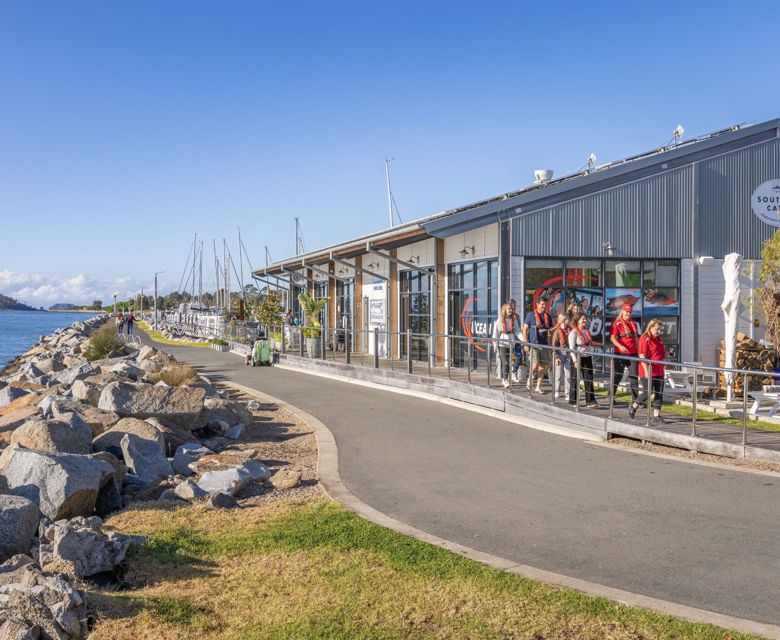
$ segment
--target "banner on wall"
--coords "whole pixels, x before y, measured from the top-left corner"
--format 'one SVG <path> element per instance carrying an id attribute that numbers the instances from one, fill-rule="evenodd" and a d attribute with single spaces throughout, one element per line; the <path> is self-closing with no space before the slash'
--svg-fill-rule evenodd
<path id="1" fill-rule="evenodd" d="M 369 301 L 369 325 L 384 325 L 386 320 L 385 311 L 385 299 L 373 299 Z"/>

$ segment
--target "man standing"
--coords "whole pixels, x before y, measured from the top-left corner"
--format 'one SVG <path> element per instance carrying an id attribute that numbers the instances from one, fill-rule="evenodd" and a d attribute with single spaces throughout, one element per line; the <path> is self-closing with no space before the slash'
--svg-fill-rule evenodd
<path id="1" fill-rule="evenodd" d="M 539 298 L 535 309 L 527 314 L 523 328 L 523 339 L 532 345 L 549 345 L 548 335 L 553 325 L 551 317 L 546 311 L 546 299 Z M 542 393 L 540 386 L 543 377 L 549 367 L 551 360 L 551 355 L 548 349 L 537 347 L 530 348 L 530 365 L 527 386 L 530 391 L 534 372 L 537 373 L 536 393 Z"/>
<path id="2" fill-rule="evenodd" d="M 637 357 L 638 351 L 639 329 L 637 323 L 632 320 L 633 306 L 626 302 L 622 307 L 619 316 L 612 324 L 610 338 L 615 354 Z M 638 393 L 637 362 L 625 359 L 615 358 L 615 375 L 613 383 L 613 398 L 627 368 L 629 372 L 629 381 L 632 400 L 636 400 Z"/>

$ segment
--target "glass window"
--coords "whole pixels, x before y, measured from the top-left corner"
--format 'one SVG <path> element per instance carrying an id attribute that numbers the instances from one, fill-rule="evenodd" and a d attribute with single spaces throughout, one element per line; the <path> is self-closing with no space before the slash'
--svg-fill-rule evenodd
<path id="1" fill-rule="evenodd" d="M 676 288 L 645 288 L 643 294 L 643 314 L 650 316 L 675 316 L 679 315 L 679 290 Z"/>
<path id="2" fill-rule="evenodd" d="M 660 287 L 678 287 L 678 262 L 674 260 L 663 260 L 661 261 L 656 261 L 656 280 L 655 284 Z"/>
<path id="3" fill-rule="evenodd" d="M 489 285 L 488 276 L 488 262 L 481 262 L 476 264 L 476 285 L 475 285 L 477 289 L 487 290 Z"/>
<path id="4" fill-rule="evenodd" d="M 615 287 L 619 288 L 630 287 L 641 287 L 641 274 L 639 261 L 624 261 L 610 260 L 605 262 L 605 283 L 606 287 Z"/>
<path id="5" fill-rule="evenodd" d="M 602 265 L 600 260 L 567 260 L 565 282 L 567 287 L 598 287 L 602 286 Z"/>
<path id="6" fill-rule="evenodd" d="M 623 305 L 627 303 L 632 305 L 635 317 L 641 315 L 641 304 L 642 292 L 639 287 L 632 288 L 609 288 L 605 290 L 605 304 L 606 314 L 613 317 L 619 314 Z"/>
<path id="7" fill-rule="evenodd" d="M 563 260 L 526 260 L 524 275 L 526 286 L 537 286 L 551 284 L 561 285 L 563 277 Z"/>

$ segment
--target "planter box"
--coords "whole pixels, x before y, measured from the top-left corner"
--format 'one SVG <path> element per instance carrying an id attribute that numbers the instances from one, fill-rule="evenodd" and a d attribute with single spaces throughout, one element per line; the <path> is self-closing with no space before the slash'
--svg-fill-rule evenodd
<path id="1" fill-rule="evenodd" d="M 226 352 L 230 349 L 228 345 L 222 345 L 211 343 L 211 348 L 216 351 L 222 352 Z"/>

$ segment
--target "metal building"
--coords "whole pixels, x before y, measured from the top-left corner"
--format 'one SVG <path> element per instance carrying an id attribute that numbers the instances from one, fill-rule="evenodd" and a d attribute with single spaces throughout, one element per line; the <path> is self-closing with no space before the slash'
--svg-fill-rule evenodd
<path id="1" fill-rule="evenodd" d="M 622 302 L 632 302 L 638 318 L 661 317 L 664 321 L 664 338 L 673 357 L 713 365 L 724 325 L 719 307 L 723 292 L 722 259 L 727 253 L 739 252 L 746 261 L 741 329 L 757 338 L 762 337 L 761 320 L 752 295 L 762 246 L 780 224 L 780 123 L 779 119 L 752 126 L 738 126 L 513 192 L 271 265 L 254 273 L 260 278 L 283 276 L 287 287 L 306 287 L 331 300 L 327 321 L 332 325 L 368 329 L 379 326 L 396 331 L 464 335 L 488 335 L 500 302 L 514 297 L 526 311 L 536 297 L 547 297 L 556 311 L 574 299 L 591 315 L 591 331 L 603 340 Z M 425 348 L 419 343 L 415 356 L 440 362 L 444 356 L 461 365 L 464 352 L 446 354 L 442 341 Z M 402 354 L 406 345 L 389 337 L 382 355 Z"/>

